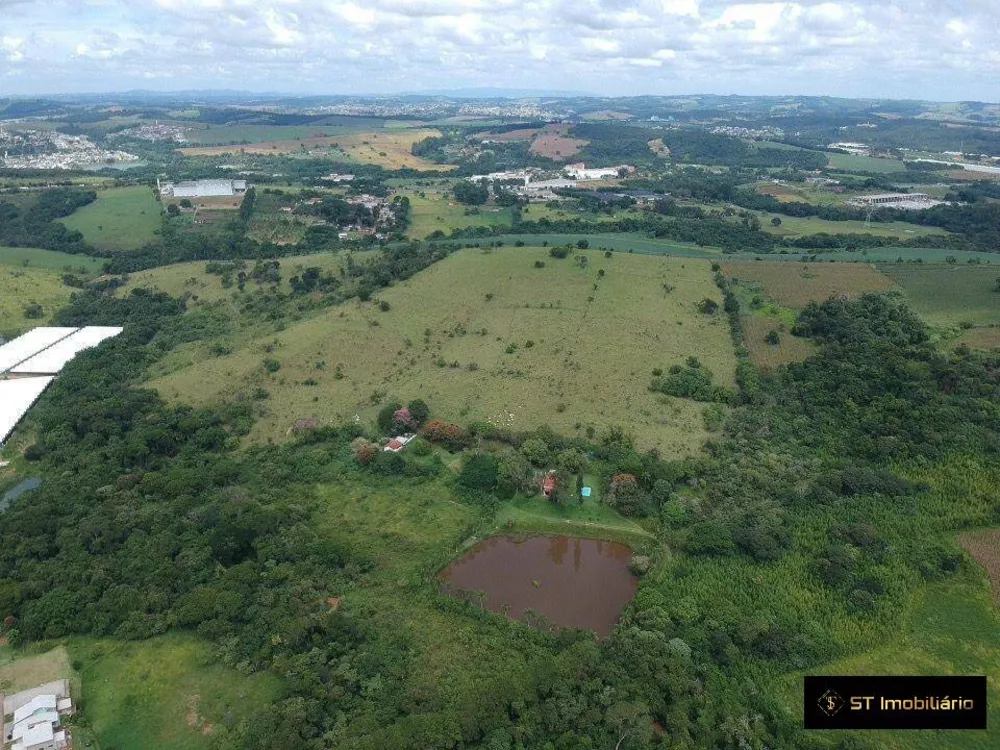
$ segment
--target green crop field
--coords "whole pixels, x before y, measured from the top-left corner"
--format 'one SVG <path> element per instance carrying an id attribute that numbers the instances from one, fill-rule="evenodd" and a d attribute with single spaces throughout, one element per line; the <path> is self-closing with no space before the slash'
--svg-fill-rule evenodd
<path id="1" fill-rule="evenodd" d="M 22 332 L 36 326 L 45 324 L 52 316 L 56 310 L 68 302 L 72 289 L 63 284 L 60 272 L 48 270 L 0 265 L 0 332 L 8 334 Z M 28 304 L 41 304 L 43 312 L 40 318 L 25 318 L 24 311 Z"/>
<path id="2" fill-rule="evenodd" d="M 470 207 L 459 203 L 439 191 L 428 190 L 423 191 L 424 197 L 419 196 L 416 191 L 403 193 L 410 199 L 410 224 L 407 231 L 407 236 L 417 239 L 424 239 L 434 231 L 440 230 L 448 234 L 451 230 L 475 226 L 510 226 L 512 221 L 511 209 L 492 206 Z"/>
<path id="3" fill-rule="evenodd" d="M 627 425 L 646 447 L 658 446 L 667 455 L 685 455 L 698 448 L 705 436 L 701 404 L 652 394 L 648 391 L 652 370 L 683 362 L 689 356 L 698 356 L 724 386 L 733 384 L 735 359 L 725 318 L 700 315 L 695 306 L 704 297 L 720 298 L 706 261 L 580 252 L 590 263 L 583 269 L 573 259 L 555 260 L 543 249 L 510 248 L 489 252 L 462 250 L 411 279 L 379 294 L 392 308 L 382 313 L 374 303 L 353 303 L 299 323 L 224 357 L 210 357 L 205 344 L 185 346 L 172 356 L 175 364 L 187 357 L 191 363 L 151 382 L 167 397 L 201 402 L 259 386 L 269 390 L 268 415 L 255 426 L 254 439 L 281 438 L 295 419 L 314 416 L 331 422 L 371 417 L 378 408 L 373 397 L 425 398 L 442 418 L 462 421 L 483 420 L 522 430 L 546 424 L 579 434 L 585 426 Z M 271 377 L 260 366 L 265 355 L 281 362 L 281 369 Z M 333 376 L 338 364 L 344 378 Z M 676 287 L 668 295 L 664 283 Z"/>
<path id="4" fill-rule="evenodd" d="M 796 217 L 774 214 L 761 214 L 762 229 L 778 236 L 791 237 L 817 233 L 840 234 L 854 233 L 905 239 L 922 236 L 948 234 L 944 230 L 902 222 L 880 223 L 874 222 L 868 227 L 861 221 L 831 221 L 813 217 Z M 776 216 L 782 223 L 776 227 L 770 223 Z"/>
<path id="5" fill-rule="evenodd" d="M 0 265 L 37 269 L 56 270 L 87 275 L 95 275 L 101 273 L 104 259 L 90 256 L 72 254 L 36 248 L 22 248 L 0 247 Z"/>
<path id="6" fill-rule="evenodd" d="M 72 215 L 61 220 L 69 229 L 80 231 L 87 242 L 99 249 L 119 251 L 135 249 L 155 238 L 161 222 L 161 208 L 151 188 L 144 186 L 110 188 L 99 192 L 96 201 L 75 211 Z"/>
<path id="7" fill-rule="evenodd" d="M 924 267 L 908 264 L 891 264 L 880 267 L 905 293 L 910 304 L 930 323 L 936 325 L 955 325 L 965 322 L 977 324 L 1000 323 L 1000 292 L 996 291 L 997 287 L 998 269 L 979 266 L 948 266 Z"/>
<path id="8" fill-rule="evenodd" d="M 901 172 L 905 171 L 905 166 L 902 160 L 885 158 L 877 158 L 860 155 L 850 154 L 830 153 L 829 158 L 829 168 L 833 170 L 856 171 L 886 173 Z"/>
<path id="9" fill-rule="evenodd" d="M 754 262 L 739 261 L 725 263 L 723 267 L 727 276 L 736 281 L 745 288 L 758 290 L 767 297 L 786 307 L 801 308 L 811 301 L 822 302 L 834 295 L 857 296 L 866 292 L 887 291 L 893 287 L 892 281 L 869 264 L 788 263 Z"/>

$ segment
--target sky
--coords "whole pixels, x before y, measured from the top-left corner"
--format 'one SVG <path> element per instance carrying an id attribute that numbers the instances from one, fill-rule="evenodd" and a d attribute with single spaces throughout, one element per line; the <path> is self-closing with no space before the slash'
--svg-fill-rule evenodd
<path id="1" fill-rule="evenodd" d="M 581 91 L 601 95 L 681 94 L 816 95 L 1000 102 L 1000 0 L 883 0 L 770 2 L 707 0 L 0 0 L 0 95 L 155 90 L 220 89 L 321 94 L 378 94 L 478 87 Z"/>

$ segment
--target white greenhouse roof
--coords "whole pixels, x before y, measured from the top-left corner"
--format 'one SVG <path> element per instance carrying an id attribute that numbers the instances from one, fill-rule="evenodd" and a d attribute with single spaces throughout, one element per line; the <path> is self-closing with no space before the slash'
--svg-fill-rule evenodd
<path id="1" fill-rule="evenodd" d="M 12 340 L 0 347 L 0 373 L 5 372 L 78 330 L 73 327 L 38 327 Z"/>
<path id="2" fill-rule="evenodd" d="M 19 378 L 7 380 L 0 380 L 0 445 L 5 441 L 25 414 L 54 378 L 50 376 L 42 377 Z"/>
<path id="3" fill-rule="evenodd" d="M 13 368 L 11 372 L 18 374 L 56 374 L 81 351 L 96 346 L 106 339 L 119 335 L 123 329 L 119 327 L 90 326 L 81 329 Z"/>

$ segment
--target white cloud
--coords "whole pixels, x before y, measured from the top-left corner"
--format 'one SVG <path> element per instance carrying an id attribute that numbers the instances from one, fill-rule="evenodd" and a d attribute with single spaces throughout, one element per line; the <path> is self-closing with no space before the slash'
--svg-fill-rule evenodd
<path id="1" fill-rule="evenodd" d="M 1000 4 L 993 0 L 511 0 L 34 0 L 0 0 L 0 90 L 30 93 L 80 90 L 129 88 L 153 71 L 177 87 L 225 87 L 341 93 L 477 86 L 557 88 L 609 93 L 822 93 L 848 95 L 1000 99 Z"/>

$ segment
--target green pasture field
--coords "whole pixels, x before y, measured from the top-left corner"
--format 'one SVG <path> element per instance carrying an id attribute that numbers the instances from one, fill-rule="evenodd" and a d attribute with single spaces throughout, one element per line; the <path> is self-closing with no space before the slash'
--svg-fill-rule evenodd
<path id="1" fill-rule="evenodd" d="M 99 192 L 97 200 L 79 209 L 61 221 L 68 229 L 80 231 L 87 242 L 99 249 L 117 251 L 136 249 L 155 238 L 161 222 L 161 207 L 151 188 L 144 186 L 110 188 Z"/>
<path id="2" fill-rule="evenodd" d="M 1000 323 L 1000 292 L 995 291 L 997 286 L 998 268 L 965 265 L 926 267 L 909 264 L 888 264 L 880 267 L 904 292 L 910 305 L 931 325 L 955 325 L 966 322 L 976 324 Z"/>
<path id="3" fill-rule="evenodd" d="M 22 248 L 0 247 L 0 265 L 35 269 L 56 270 L 87 275 L 96 275 L 102 272 L 104 259 L 90 256 L 72 254 L 36 248 Z"/>
<path id="4" fill-rule="evenodd" d="M 453 230 L 474 226 L 512 226 L 512 209 L 489 205 L 476 207 L 477 213 L 466 215 L 466 211 L 472 208 L 459 203 L 448 197 L 441 191 L 424 190 L 425 198 L 414 192 L 405 192 L 410 202 L 410 224 L 407 230 L 407 236 L 416 239 L 424 239 L 434 231 L 440 230 L 448 234 Z"/>
<path id="5" fill-rule="evenodd" d="M 794 336 L 790 333 L 788 324 L 783 319 L 761 315 L 749 315 L 742 318 L 745 342 L 751 361 L 763 371 L 770 371 L 780 366 L 802 361 L 816 352 L 817 347 L 810 340 Z M 780 336 L 777 344 L 769 344 L 765 338 L 772 329 Z"/>
<path id="6" fill-rule="evenodd" d="M 851 154 L 829 153 L 829 168 L 833 170 L 856 171 L 886 173 L 901 172 L 905 171 L 905 165 L 901 159 L 877 158 L 860 155 Z"/>
<path id="7" fill-rule="evenodd" d="M 70 680 L 70 689 L 79 693 L 80 683 L 80 675 L 72 668 L 69 655 L 64 645 L 40 650 L 36 647 L 27 652 L 20 652 L 9 646 L 0 646 L 0 693 L 11 694 L 64 678 Z"/>
<path id="8" fill-rule="evenodd" d="M 831 221 L 813 217 L 795 217 L 767 213 L 761 215 L 762 229 L 778 236 L 795 237 L 810 234 L 822 233 L 835 234 L 869 234 L 882 237 L 895 237 L 906 239 L 919 236 L 948 234 L 948 232 L 932 227 L 926 227 L 904 222 L 881 223 L 873 222 L 867 228 L 864 221 Z M 782 222 L 778 227 L 772 226 L 771 220 L 776 217 Z"/>
<path id="9" fill-rule="evenodd" d="M 507 234 L 494 237 L 445 241 L 439 243 L 460 246 L 472 244 L 488 245 L 492 242 L 500 241 L 509 246 L 521 241 L 526 246 L 555 246 L 569 244 L 575 245 L 582 240 L 587 242 L 590 249 L 605 249 L 627 254 L 666 255 L 704 259 L 719 259 L 726 257 L 720 249 L 698 246 L 692 243 L 686 243 L 650 238 L 643 234 L 623 233 L 610 233 L 606 234 Z"/>
<path id="10" fill-rule="evenodd" d="M 572 257 L 556 261 L 544 249 L 508 248 L 489 252 L 462 250 L 409 280 L 379 293 L 392 308 L 382 313 L 375 302 L 353 302 L 298 323 L 225 356 L 211 357 L 207 342 L 183 346 L 171 356 L 174 370 L 150 382 L 170 399 L 205 402 L 261 387 L 268 391 L 267 414 L 250 433 L 253 440 L 282 439 L 296 418 L 316 417 L 327 423 L 371 418 L 387 398 L 424 398 L 440 418 L 463 422 L 483 420 L 514 429 L 528 429 L 546 424 L 564 432 L 581 434 L 585 426 L 627 425 L 644 447 L 658 447 L 666 455 L 689 455 L 707 436 L 701 415 L 705 405 L 649 392 L 653 368 L 667 368 L 695 355 L 715 373 L 718 384 L 733 385 L 736 361 L 724 315 L 709 317 L 697 313 L 696 304 L 705 297 L 721 299 L 706 261 L 579 252 L 589 260 L 588 268 L 580 268 Z M 265 356 L 279 361 L 282 368 L 271 376 L 260 365 Z M 674 285 L 674 291 L 665 294 L 663 284 Z M 334 377 L 339 364 L 343 378 Z"/>
<path id="11" fill-rule="evenodd" d="M 230 298 L 237 290 L 235 285 L 229 288 L 223 288 L 220 275 L 206 273 L 206 261 L 192 261 L 164 266 L 129 274 L 127 283 L 117 290 L 117 295 L 126 295 L 136 288 L 143 288 L 165 292 L 173 296 L 191 295 L 195 302 L 211 302 Z M 280 291 L 288 294 L 291 290 L 289 279 L 308 267 L 317 267 L 326 272 L 339 272 L 349 254 L 360 264 L 372 251 L 350 253 L 320 253 L 278 258 L 282 279 L 278 287 Z M 247 282 L 247 290 L 257 289 L 258 285 L 251 280 Z M 252 269 L 255 261 L 247 261 L 247 270 Z"/>
<path id="12" fill-rule="evenodd" d="M 385 127 L 385 121 L 375 118 L 358 118 L 357 124 L 348 125 L 276 125 L 242 124 L 210 125 L 206 127 L 190 130 L 186 135 L 190 145 L 222 145 L 245 142 L 250 144 L 272 141 L 288 140 L 362 132 Z"/>
<path id="13" fill-rule="evenodd" d="M 809 674 L 832 675 L 986 675 L 988 679 L 988 731 L 937 731 L 925 730 L 858 732 L 877 747 L 889 750 L 985 750 L 996 746 L 995 732 L 1000 723 L 1000 651 L 996 637 L 1000 622 L 990 591 L 979 571 L 974 571 L 958 581 L 929 585 L 919 591 L 904 616 L 902 627 L 891 641 L 867 651 L 810 670 Z M 801 673 L 783 678 L 783 701 L 790 715 L 802 716 Z M 830 732 L 834 742 L 848 737 L 849 732 Z"/>
<path id="14" fill-rule="evenodd" d="M 563 534 L 578 537 L 608 539 L 632 545 L 642 544 L 655 537 L 635 521 L 624 517 L 594 497 L 587 499 L 581 504 L 578 498 L 570 499 L 566 507 L 558 506 L 538 494 L 533 497 L 518 497 L 501 506 L 494 521 L 493 533 L 524 533 Z"/>
<path id="15" fill-rule="evenodd" d="M 89 736 L 96 740 L 98 748 L 125 750 L 208 750 L 226 742 L 226 713 L 236 722 L 266 707 L 280 695 L 280 681 L 266 673 L 246 675 L 216 663 L 211 645 L 188 635 L 177 633 L 136 642 L 88 639 L 69 639 L 66 644 L 73 659 L 81 665 L 83 708 Z"/>
<path id="16" fill-rule="evenodd" d="M 19 333 L 34 327 L 46 324 L 57 310 L 68 302 L 73 289 L 63 284 L 60 272 L 49 270 L 0 265 L 0 331 L 6 334 Z M 25 307 L 33 303 L 39 303 L 43 309 L 43 317 L 35 319 L 29 319 L 24 316 Z"/>
<path id="17" fill-rule="evenodd" d="M 648 237 L 642 234 L 619 233 L 615 234 L 507 234 L 484 238 L 439 241 L 439 243 L 463 247 L 468 244 L 485 246 L 498 241 L 510 245 L 520 241 L 527 246 L 537 246 L 547 242 L 549 246 L 575 244 L 581 240 L 587 241 L 591 249 L 606 249 L 622 253 L 646 254 L 717 260 L 755 260 L 781 262 L 802 262 L 804 257 L 811 262 L 884 263 L 908 262 L 912 263 L 943 264 L 949 256 L 956 258 L 959 264 L 1000 264 L 1000 257 L 995 253 L 975 251 L 960 251 L 932 248 L 888 247 L 854 251 L 836 250 L 822 252 L 784 248 L 772 253 L 723 253 L 722 249 Z"/>

